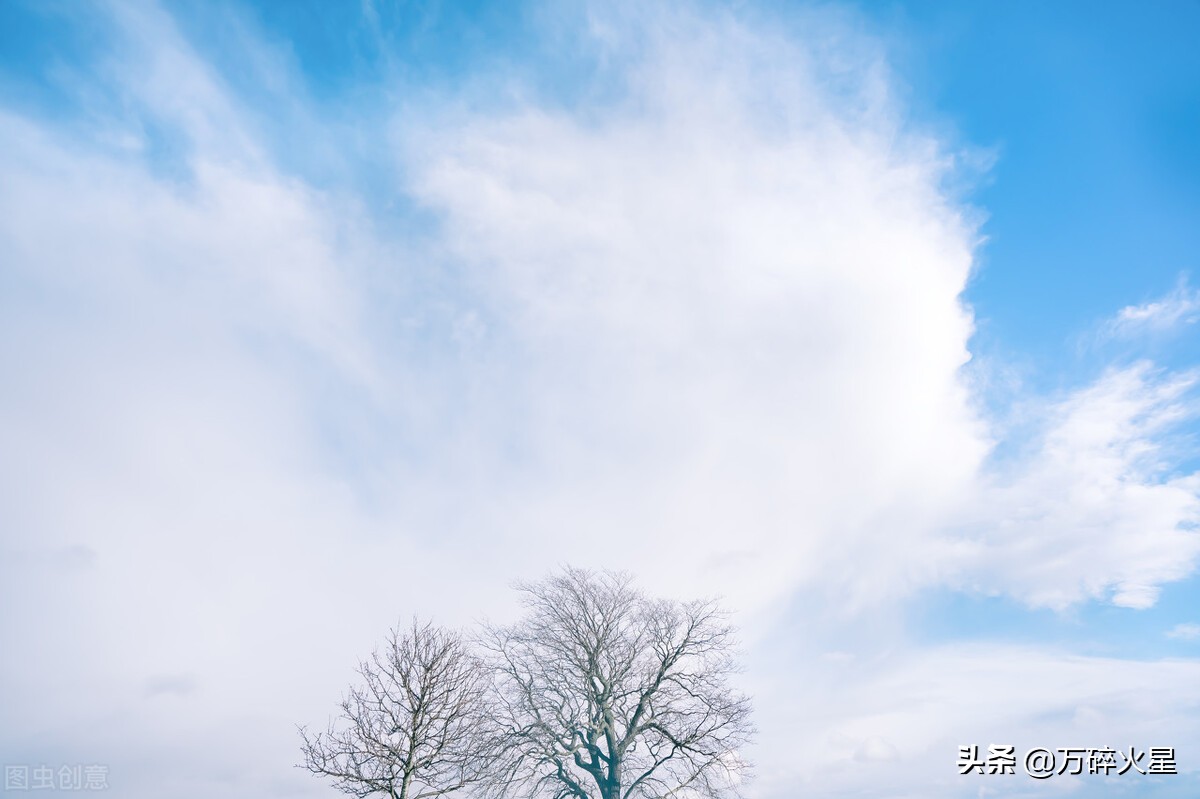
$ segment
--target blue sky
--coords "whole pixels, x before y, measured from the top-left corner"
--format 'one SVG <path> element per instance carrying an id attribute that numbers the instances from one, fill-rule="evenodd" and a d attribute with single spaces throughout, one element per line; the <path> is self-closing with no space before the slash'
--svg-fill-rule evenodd
<path id="1" fill-rule="evenodd" d="M 988 212 L 988 245 L 981 251 L 981 268 L 967 295 L 987 324 L 984 332 L 1018 353 L 1029 354 L 1043 371 L 1060 372 L 1069 344 L 1046 352 L 1048 342 L 1065 343 L 1117 307 L 1169 293 L 1181 274 L 1195 273 L 1196 232 L 1192 224 L 1198 201 L 1196 148 L 1188 131 L 1194 128 L 1200 59 L 1188 42 L 1200 12 L 1192 3 L 1165 3 L 1141 10 L 1117 5 L 1010 3 L 983 4 L 971 9 L 933 3 L 897 6 L 880 14 L 909 37 L 904 59 L 916 104 L 931 118 L 940 118 L 967 142 L 996 149 L 997 160 L 974 200 Z"/>
<path id="2" fill-rule="evenodd" d="M 722 596 L 738 612 L 761 732 L 749 797 L 1058 795 L 1194 796 L 1200 771 L 1200 482 L 1195 420 L 1200 308 L 1197 3 L 702 3 L 377 3 L 0 3 L 0 506 L 0 649 L 21 654 L 0 667 L 0 755 L 5 763 L 106 763 L 120 796 L 332 796 L 298 769 L 295 723 L 321 723 L 363 655 L 397 618 L 416 613 L 458 626 L 517 612 L 510 585 L 568 563 L 630 570 L 651 593 Z M 955 774 L 958 744 L 1177 747 L 1179 777 L 991 782 Z"/>

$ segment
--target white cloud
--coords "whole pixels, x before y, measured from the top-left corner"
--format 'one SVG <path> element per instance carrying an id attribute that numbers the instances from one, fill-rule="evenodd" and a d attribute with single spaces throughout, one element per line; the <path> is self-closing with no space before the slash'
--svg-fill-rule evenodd
<path id="1" fill-rule="evenodd" d="M 1166 633 L 1167 637 L 1182 640 L 1188 641 L 1200 639 L 1200 624 L 1190 623 L 1180 623 Z"/>
<path id="2" fill-rule="evenodd" d="M 854 671 L 843 666 L 810 672 L 803 684 L 783 675 L 760 690 L 781 699 L 759 708 L 760 722 L 770 729 L 796 729 L 795 737 L 767 739 L 760 745 L 764 796 L 785 796 L 812 791 L 831 797 L 860 795 L 975 797 L 983 786 L 999 789 L 1000 795 L 1056 796 L 1066 791 L 1095 791 L 1104 778 L 1062 776 L 1039 782 L 1024 775 L 1021 758 L 1032 748 L 1134 748 L 1175 747 L 1181 771 L 1191 771 L 1183 755 L 1199 746 L 1200 666 L 1195 660 L 1154 662 L 1077 656 L 1058 651 L 994 645 L 952 645 L 915 651 L 881 652 L 868 667 Z M 960 775 L 956 765 L 959 745 L 976 745 L 983 754 L 991 744 L 1013 745 L 1019 757 L 1016 776 Z"/>
<path id="3" fill-rule="evenodd" d="M 773 638 L 797 590 L 874 621 L 901 654 L 889 661 L 835 635 L 760 703 L 764 737 L 878 768 L 940 750 L 935 732 L 904 736 L 931 702 L 950 730 L 963 730 L 948 689 L 915 677 L 979 672 L 994 654 L 914 653 L 890 624 L 895 603 L 924 586 L 952 584 L 1056 606 L 1102 596 L 1135 606 L 1194 566 L 1195 482 L 1164 471 L 1163 431 L 1188 408 L 1190 379 L 1141 368 L 1115 373 L 1053 407 L 1042 443 L 1005 473 L 983 471 L 993 439 L 962 376 L 973 319 L 960 300 L 977 238 L 969 214 L 941 190 L 954 158 L 901 126 L 876 46 L 815 14 L 800 39 L 728 17 L 709 21 L 679 10 L 592 15 L 627 92 L 585 113 L 531 101 L 463 110 L 453 99 L 402 116 L 398 166 L 413 196 L 440 219 L 428 245 L 388 238 L 358 208 L 274 169 L 231 94 L 162 16 L 122 6 L 117 18 L 139 50 L 104 73 L 131 93 L 135 107 L 168 120 L 188 139 L 188 181 L 163 182 L 125 149 L 108 156 L 33 121 L 0 117 L 0 365 L 13 379 L 0 399 L 0 515 L 4 650 L 37 655 L 4 661 L 0 681 L 6 718 L 0 745 L 19 756 L 36 740 L 52 742 L 39 755 L 109 761 L 126 797 L 323 795 L 315 781 L 288 768 L 297 756 L 292 722 L 321 722 L 359 657 L 397 616 L 420 611 L 454 623 L 513 610 L 508 583 L 565 561 L 632 568 L 652 591 L 725 594 L 743 613 L 755 659 L 782 669 L 790 651 Z M 1008 653 L 1063 687 L 1104 668 L 1032 652 Z M 824 671 L 862 676 L 804 714 Z M 1169 667 L 1133 663 L 1117 671 L 1146 686 Z M 768 778 L 760 795 L 792 795 L 787 780 Z M 1068 695 L 1108 707 L 1096 685 Z M 105 124 L 136 139 L 139 125 L 121 118 Z M 977 707 L 980 720 L 1008 716 L 991 704 Z"/>
<path id="4" fill-rule="evenodd" d="M 1115 605 L 1145 609 L 1155 603 L 1160 585 L 1192 574 L 1200 548 L 1196 527 L 1200 520 L 1200 478 L 1171 469 L 1179 455 L 1168 446 L 1170 429 L 1195 413 L 1194 375 L 1161 374 L 1145 363 L 1107 373 L 1096 383 L 1043 410 L 1044 429 L 1026 453 L 1003 465 L 972 496 L 960 534 L 947 542 L 947 557 L 959 557 L 960 585 L 989 593 L 1005 593 L 1029 604 L 1057 608 L 1092 599 L 1110 598 Z"/>
<path id="5" fill-rule="evenodd" d="M 1141 334 L 1160 334 L 1174 331 L 1194 323 L 1200 318 L 1200 292 L 1188 286 L 1186 279 L 1181 278 L 1177 286 L 1168 294 L 1160 299 L 1139 305 L 1132 305 L 1122 308 L 1113 319 L 1108 322 L 1105 329 L 1108 334 L 1114 336 L 1131 336 Z"/>
<path id="6" fill-rule="evenodd" d="M 649 561 L 694 589 L 710 586 L 754 604 L 788 591 L 795 581 L 833 575 L 869 592 L 910 581 L 882 566 L 910 547 L 930 515 L 965 488 L 989 445 L 957 372 L 967 360 L 971 318 L 958 299 L 969 272 L 975 231 L 937 189 L 949 161 L 928 142 L 895 135 L 889 103 L 871 73 L 841 93 L 825 89 L 810 53 L 784 39 L 733 23 L 714 24 L 682 15 L 637 21 L 661 36 L 629 72 L 634 93 L 593 119 L 526 106 L 500 115 L 457 117 L 408 145 L 418 195 L 443 216 L 448 258 L 469 268 L 476 312 L 494 326 L 478 357 L 492 359 L 485 397 L 520 397 L 502 416 L 506 430 L 480 430 L 480 437 L 513 436 L 527 445 L 522 462 L 532 494 L 514 498 L 519 517 L 504 535 L 642 570 Z M 474 442 L 471 453 L 497 451 L 496 442 Z M 865 569 L 846 568 L 869 548 Z M 578 531 L 564 542 L 562 527 Z"/>
<path id="7" fill-rule="evenodd" d="M 679 576 L 688 590 L 709 583 L 751 607 L 800 585 L 821 584 L 856 605 L 869 605 L 934 583 L 1012 594 L 1028 604 L 1059 607 L 1097 597 L 1135 608 L 1152 605 L 1161 584 L 1191 574 L 1200 547 L 1196 477 L 1166 474 L 1173 453 L 1159 451 L 1164 430 L 1192 409 L 1191 376 L 1157 375 L 1146 365 L 1112 373 L 1044 411 L 1043 438 L 1009 469 L 996 472 L 982 465 L 993 435 L 976 415 L 962 373 L 973 323 L 958 297 L 967 280 L 975 231 L 938 190 L 948 162 L 930 143 L 899 136 L 873 59 L 850 95 L 827 90 L 807 50 L 758 30 L 669 15 L 649 28 L 669 31 L 631 69 L 634 94 L 595 120 L 528 106 L 509 113 L 457 116 L 409 146 L 419 197 L 443 215 L 449 258 L 470 268 L 478 313 L 493 321 L 492 340 L 517 345 L 522 359 L 492 369 L 487 397 L 519 394 L 523 406 L 505 413 L 518 427 L 503 432 L 526 441 L 537 494 L 514 502 L 537 515 L 520 521 L 516 537 L 573 552 L 557 533 L 566 518 L 584 542 L 605 540 L 604 557 L 637 570 L 648 560 Z M 498 450 L 485 440 L 472 445 L 472 453 Z"/>

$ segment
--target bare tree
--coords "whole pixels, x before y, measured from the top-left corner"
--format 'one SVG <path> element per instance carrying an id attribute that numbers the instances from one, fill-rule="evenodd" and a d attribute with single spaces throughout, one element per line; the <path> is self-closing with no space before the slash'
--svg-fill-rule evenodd
<path id="1" fill-rule="evenodd" d="M 558 799 L 646 799 L 736 796 L 749 768 L 738 752 L 752 737 L 749 700 L 732 689 L 728 679 L 736 669 L 732 631 L 719 607 L 709 600 L 683 603 L 646 598 L 625 575 L 571 569 L 538 583 L 520 585 L 528 614 L 515 626 L 486 628 L 481 638 L 496 674 L 498 691 L 497 719 L 505 742 L 504 760 L 489 782 L 494 793 Z"/>
<path id="2" fill-rule="evenodd" d="M 481 661 L 473 656 L 458 633 L 413 620 L 408 630 L 391 630 L 385 648 L 360 664 L 361 684 L 352 686 L 341 704 L 341 715 L 330 723 L 326 732 L 312 735 L 302 726 L 304 766 L 315 775 L 331 778 L 338 789 L 357 798 L 379 794 L 396 799 L 430 799 L 473 785 L 486 775 L 489 765 L 490 679 Z"/>

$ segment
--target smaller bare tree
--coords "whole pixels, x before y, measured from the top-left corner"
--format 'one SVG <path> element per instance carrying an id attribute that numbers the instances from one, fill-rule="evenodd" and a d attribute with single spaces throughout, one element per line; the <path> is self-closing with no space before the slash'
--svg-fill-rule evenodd
<path id="1" fill-rule="evenodd" d="M 351 796 L 366 797 L 379 794 L 396 799 L 432 799 L 469 786 L 483 778 L 488 767 L 490 742 L 489 675 L 456 632 L 414 621 L 407 630 L 392 629 L 384 649 L 359 665 L 362 683 L 352 687 L 341 704 L 341 713 L 323 733 L 311 734 L 302 726 L 304 767 L 314 774 L 332 779 L 335 787 Z"/>

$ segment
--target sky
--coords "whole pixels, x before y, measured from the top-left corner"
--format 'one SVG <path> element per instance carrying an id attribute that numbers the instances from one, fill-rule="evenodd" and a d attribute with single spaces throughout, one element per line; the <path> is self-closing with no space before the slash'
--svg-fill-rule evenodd
<path id="1" fill-rule="evenodd" d="M 518 617 L 515 584 L 567 565 L 627 570 L 650 595 L 721 598 L 737 620 L 758 730 L 747 797 L 1194 797 L 1200 787 L 1200 338 L 1199 3 L 1045 3 L 525 2 L 10 2 L 0 3 L 0 737 L 0 762 L 19 769 L 99 766 L 119 797 L 332 797 L 336 792 L 300 768 L 298 724 L 324 726 L 363 657 L 412 614 L 460 628 Z M 959 746 L 1175 748 L 1179 775 L 959 775 Z"/>

